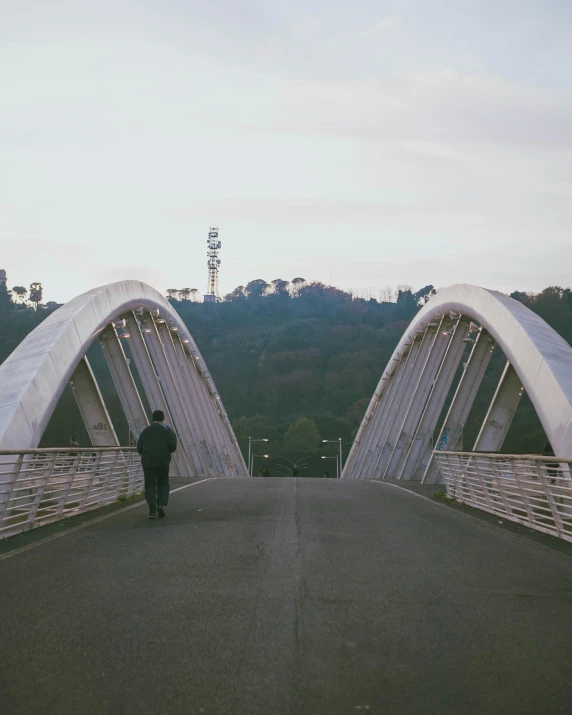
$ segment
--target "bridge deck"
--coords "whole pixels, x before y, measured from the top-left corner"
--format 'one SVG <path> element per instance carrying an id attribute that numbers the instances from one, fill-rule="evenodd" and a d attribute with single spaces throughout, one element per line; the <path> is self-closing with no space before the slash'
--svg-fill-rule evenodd
<path id="1" fill-rule="evenodd" d="M 167 521 L 148 521 L 142 505 L 0 561 L 0 687 L 3 713 L 80 713 L 228 713 L 313 715 L 362 712 L 455 714 L 571 712 L 570 647 L 572 640 L 572 562 L 570 558 L 388 485 L 356 481 L 267 479 L 263 480 L 218 480 L 196 484 L 173 495 Z"/>

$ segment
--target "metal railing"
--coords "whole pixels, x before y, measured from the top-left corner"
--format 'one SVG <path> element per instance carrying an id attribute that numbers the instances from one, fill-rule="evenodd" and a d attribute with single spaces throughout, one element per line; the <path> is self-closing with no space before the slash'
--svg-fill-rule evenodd
<path id="1" fill-rule="evenodd" d="M 476 453 L 434 451 L 447 491 L 448 496 L 456 500 L 534 529 L 572 542 L 572 462 L 554 457 L 531 455 L 507 455 Z"/>
<path id="2" fill-rule="evenodd" d="M 143 491 L 143 474 L 139 456 L 135 448 L 75 448 L 67 449 L 53 448 L 49 449 L 32 449 L 23 451 L 9 450 L 0 451 L 0 539 L 111 503 L 122 497 L 128 497 Z"/>

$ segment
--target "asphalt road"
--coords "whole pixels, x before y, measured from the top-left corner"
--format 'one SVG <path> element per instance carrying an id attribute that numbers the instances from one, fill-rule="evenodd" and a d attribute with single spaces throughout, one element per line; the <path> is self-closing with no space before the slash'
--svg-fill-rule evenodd
<path id="1" fill-rule="evenodd" d="M 572 562 L 571 558 L 389 485 L 359 481 L 295 479 L 211 480 L 174 493 L 166 521 L 147 521 L 145 506 L 133 508 L 45 543 L 40 541 L 0 562 L 0 709 L 1 715 L 46 713 L 143 715 L 163 713 L 331 715 L 357 713 L 462 715 L 569 714 L 572 710 Z"/>

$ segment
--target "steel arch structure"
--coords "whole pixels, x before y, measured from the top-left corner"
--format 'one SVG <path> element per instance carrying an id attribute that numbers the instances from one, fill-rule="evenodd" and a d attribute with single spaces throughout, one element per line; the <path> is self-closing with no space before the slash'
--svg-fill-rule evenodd
<path id="1" fill-rule="evenodd" d="M 179 437 L 179 446 L 172 464 L 172 473 L 179 476 L 248 477 L 247 469 L 221 400 L 193 338 L 175 310 L 155 289 L 139 281 L 126 280 L 93 289 L 75 298 L 55 311 L 24 340 L 0 367 L 0 450 L 24 450 L 37 447 L 66 384 L 71 384 L 93 446 L 112 447 L 119 445 L 100 392 L 85 354 L 95 339 L 99 340 L 132 435 L 136 438 L 149 421 L 121 340 L 129 339 L 130 353 L 151 409 L 162 409 Z"/>
<path id="2" fill-rule="evenodd" d="M 508 361 L 472 451 L 493 453 L 500 450 L 523 391 L 529 395 L 556 455 L 565 460 L 572 459 L 572 347 L 544 321 L 521 303 L 501 293 L 466 284 L 458 284 L 442 290 L 419 311 L 399 343 L 381 378 L 363 419 L 342 474 L 342 478 L 407 479 L 435 482 L 441 479 L 433 454 L 432 437 L 468 341 L 473 346 L 437 441 L 436 450 L 454 451 L 462 443 L 462 430 L 495 345 L 499 345 Z"/>

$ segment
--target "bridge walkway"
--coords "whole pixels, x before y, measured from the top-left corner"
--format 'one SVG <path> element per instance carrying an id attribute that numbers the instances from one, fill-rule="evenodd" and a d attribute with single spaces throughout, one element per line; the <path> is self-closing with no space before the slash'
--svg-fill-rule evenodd
<path id="1" fill-rule="evenodd" d="M 257 479 L 253 480 L 215 480 L 195 484 L 173 494 L 167 520 L 148 522 L 144 504 L 86 524 L 60 538 L 29 543 L 27 550 L 8 552 L 0 562 L 0 686 L 3 715 L 44 713 L 143 714 L 165 713 L 334 715 L 345 713 L 466 715 L 571 712 L 570 645 L 572 641 L 572 562 L 571 558 L 390 485 L 357 480 Z"/>

